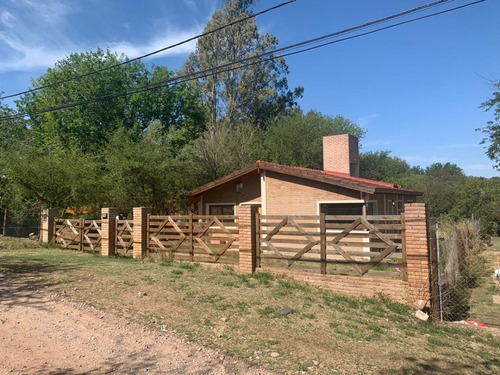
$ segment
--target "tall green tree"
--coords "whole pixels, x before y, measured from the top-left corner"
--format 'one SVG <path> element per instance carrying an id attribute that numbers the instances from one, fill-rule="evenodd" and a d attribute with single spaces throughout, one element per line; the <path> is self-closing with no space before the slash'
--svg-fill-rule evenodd
<path id="1" fill-rule="evenodd" d="M 276 120 L 269 126 L 264 143 L 265 149 L 263 159 L 272 162 L 288 165 L 306 167 L 317 169 L 323 169 L 323 151 L 322 140 L 324 136 L 339 134 L 350 134 L 360 138 L 364 136 L 365 132 L 361 127 L 349 120 L 341 116 L 331 117 L 312 110 L 305 115 L 297 109 L 294 113 L 280 118 Z"/>
<path id="2" fill-rule="evenodd" d="M 190 147 L 181 145 L 187 134 L 181 134 L 188 130 L 178 130 L 172 129 L 165 134 L 159 121 L 155 121 L 139 136 L 124 128 L 117 130 L 111 139 L 105 159 L 107 173 L 103 178 L 110 189 L 105 194 L 105 200 L 107 205 L 118 207 L 124 212 L 130 212 L 133 206 L 145 206 L 153 208 L 154 212 L 171 214 L 183 209 L 183 198 L 194 185 L 193 174 L 186 172 L 192 169 L 190 154 Z"/>
<path id="3" fill-rule="evenodd" d="M 263 132 L 255 128 L 252 124 L 245 122 L 234 125 L 227 119 L 222 119 L 217 121 L 215 125 L 209 124 L 206 132 L 198 139 L 194 143 L 195 161 L 194 170 L 198 176 L 200 184 L 222 177 L 234 171 L 245 167 L 256 162 L 262 156 L 262 150 Z"/>
<path id="4" fill-rule="evenodd" d="M 390 157 L 390 151 L 378 151 L 374 152 L 360 153 L 360 176 L 364 178 L 387 182 L 395 183 L 397 180 L 410 174 L 411 168 L 407 162 L 399 157 Z"/>
<path id="5" fill-rule="evenodd" d="M 99 49 L 95 51 L 72 54 L 64 60 L 59 61 L 43 75 L 32 82 L 34 87 L 44 86 L 44 88 L 27 94 L 17 102 L 18 110 L 30 114 L 30 125 L 41 143 L 57 140 L 59 144 L 72 148 L 77 147 L 85 153 L 98 153 L 104 147 L 115 130 L 121 127 L 135 130 L 138 134 L 146 128 L 152 120 L 160 120 L 166 132 L 170 127 L 178 129 L 185 126 L 190 129 L 193 138 L 203 129 L 205 121 L 205 113 L 202 107 L 198 93 L 185 84 L 159 87 L 149 91 L 127 95 L 113 96 L 135 88 L 173 78 L 174 74 L 163 67 L 153 67 L 152 72 L 141 62 L 137 61 L 107 70 L 97 74 L 89 74 L 94 71 L 119 64 L 125 57 Z M 107 99 L 88 103 L 74 107 L 46 113 L 36 113 L 47 109 L 79 102 L 83 102 L 109 95 Z M 68 80 L 60 85 L 55 83 Z M 87 75 L 81 78 L 73 79 L 82 75 Z"/>
<path id="6" fill-rule="evenodd" d="M 482 231 L 486 233 L 500 233 L 500 178 L 491 178 L 491 179 L 472 177 L 468 177 L 456 193 L 456 201 L 450 213 L 451 217 L 456 218 L 472 218 L 479 219 L 482 224 Z"/>
<path id="7" fill-rule="evenodd" d="M 493 167 L 500 171 L 500 80 L 493 84 L 494 90 L 492 98 L 481 104 L 481 107 L 487 111 L 494 110 L 494 119 L 488 122 L 486 127 L 481 129 L 486 136 L 481 143 L 488 145 L 486 153 L 490 159 L 496 163 Z"/>
<path id="8" fill-rule="evenodd" d="M 395 182 L 405 187 L 423 192 L 422 200 L 427 204 L 430 217 L 436 219 L 446 216 L 451 212 L 457 201 L 457 193 L 465 182 L 467 178 L 462 171 L 456 164 L 450 163 L 435 163 L 425 168 L 425 174 L 411 174 L 400 178 Z"/>
<path id="9" fill-rule="evenodd" d="M 268 33 L 260 34 L 254 19 L 250 19 L 198 39 L 195 51 L 189 57 L 182 70 L 182 74 L 190 74 L 201 71 L 212 70 L 216 73 L 198 79 L 193 83 L 202 93 L 209 112 L 209 121 L 214 126 L 221 117 L 227 117 L 232 124 L 247 120 L 258 127 L 264 127 L 267 122 L 295 105 L 296 99 L 302 95 L 303 88 L 299 87 L 290 92 L 287 80 L 288 68 L 283 58 L 269 59 L 269 54 L 264 58 L 257 57 L 264 53 L 272 53 L 278 44 L 278 40 Z M 204 31 L 208 32 L 234 21 L 251 15 L 255 0 L 226 0 L 222 9 L 214 12 Z M 237 62 L 232 67 L 237 69 L 229 70 L 216 68 Z M 256 57 L 247 63 L 239 64 L 239 60 Z M 257 61 L 262 61 L 257 64 L 251 64 Z"/>

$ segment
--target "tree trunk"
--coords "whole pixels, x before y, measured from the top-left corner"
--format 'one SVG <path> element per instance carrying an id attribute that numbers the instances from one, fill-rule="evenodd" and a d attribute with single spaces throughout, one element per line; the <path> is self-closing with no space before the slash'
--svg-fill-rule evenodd
<path id="1" fill-rule="evenodd" d="M 3 226 L 3 230 L 2 235 L 5 236 L 6 234 L 7 224 L 8 210 L 6 207 L 4 210 Z"/>

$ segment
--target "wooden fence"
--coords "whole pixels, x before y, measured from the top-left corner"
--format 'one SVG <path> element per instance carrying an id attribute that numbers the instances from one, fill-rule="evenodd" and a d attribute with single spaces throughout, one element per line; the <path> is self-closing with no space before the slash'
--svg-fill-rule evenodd
<path id="1" fill-rule="evenodd" d="M 81 251 L 101 251 L 101 240 L 102 236 L 101 225 L 101 220 L 68 219 L 62 219 L 56 218 L 54 224 L 54 232 L 53 237 L 55 242 L 60 244 L 63 248 L 80 250 Z"/>
<path id="2" fill-rule="evenodd" d="M 126 254 L 132 252 L 133 244 L 133 220 L 116 220 L 115 231 L 115 252 L 121 254 Z"/>
<path id="3" fill-rule="evenodd" d="M 239 254 L 237 217 L 228 215 L 213 216 L 201 215 L 167 216 L 161 216 L 149 215 L 147 220 L 148 226 L 148 240 L 147 247 L 150 253 L 166 254 L 175 258 L 193 261 L 238 264 Z"/>
<path id="4" fill-rule="evenodd" d="M 256 213 L 256 268 L 287 269 L 325 274 L 333 274 L 401 279 L 406 281 L 407 275 L 404 239 L 404 224 L 400 216 L 330 216 L 326 215 L 308 216 L 262 216 Z"/>

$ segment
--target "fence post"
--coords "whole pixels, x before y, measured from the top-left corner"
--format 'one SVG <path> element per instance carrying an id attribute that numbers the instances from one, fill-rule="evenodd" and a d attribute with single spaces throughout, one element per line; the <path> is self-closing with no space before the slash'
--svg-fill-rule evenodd
<path id="1" fill-rule="evenodd" d="M 320 217 L 320 250 L 321 270 L 321 274 L 325 275 L 326 273 L 327 262 L 326 235 L 326 214 L 321 212 Z"/>
<path id="2" fill-rule="evenodd" d="M 54 241 L 54 229 L 55 223 L 54 221 L 57 215 L 57 208 L 42 209 L 41 218 L 40 232 L 41 231 L 40 237 L 40 241 L 46 243 Z"/>
<path id="3" fill-rule="evenodd" d="M 148 246 L 147 244 L 149 235 L 148 230 L 148 216 L 151 212 L 151 209 L 146 207 L 133 207 L 133 224 L 134 222 L 133 231 L 133 258 L 142 258 L 147 255 Z"/>
<path id="4" fill-rule="evenodd" d="M 101 256 L 111 256 L 116 254 L 116 238 L 117 234 L 116 230 L 117 226 L 117 217 L 119 212 L 118 208 L 101 208 Z"/>
<path id="5" fill-rule="evenodd" d="M 430 287 L 431 276 L 430 271 L 430 256 L 428 238 L 428 232 L 427 209 L 425 203 L 407 203 L 404 208 L 405 214 L 405 242 L 407 265 L 408 291 L 408 296 L 409 302 L 416 305 L 421 308 L 424 303 L 430 308 L 430 298 L 431 294 Z"/>
<path id="6" fill-rule="evenodd" d="M 189 250 L 190 262 L 194 262 L 194 242 L 193 229 L 194 231 L 193 222 L 193 214 L 191 211 L 189 214 L 189 222 L 188 226 L 189 234 Z"/>
<path id="7" fill-rule="evenodd" d="M 80 219 L 79 236 L 79 249 L 80 251 L 84 251 L 84 235 L 85 223 L 85 219 Z"/>
<path id="8" fill-rule="evenodd" d="M 255 237 L 256 227 L 255 215 L 258 211 L 258 207 L 254 205 L 240 205 L 237 218 L 239 231 L 239 272 L 245 274 L 251 274 L 255 271 L 256 259 L 256 241 Z"/>

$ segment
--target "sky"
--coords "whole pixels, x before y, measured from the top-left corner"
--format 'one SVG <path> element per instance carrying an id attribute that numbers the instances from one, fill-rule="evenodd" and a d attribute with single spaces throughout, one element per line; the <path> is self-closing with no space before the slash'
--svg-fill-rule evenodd
<path id="1" fill-rule="evenodd" d="M 456 163 L 467 175 L 491 177 L 500 175 L 486 155 L 480 130 L 494 115 L 479 106 L 493 94 L 492 81 L 500 80 L 500 0 L 487 0 L 479 4 L 449 13 L 329 46 L 287 58 L 289 88 L 302 86 L 306 89 L 298 104 L 304 111 L 315 110 L 330 116 L 341 115 L 357 123 L 368 132 L 361 142 L 361 152 L 386 150 L 414 165 L 427 166 L 433 163 Z M 40 76 L 57 61 L 63 59 L 71 53 L 107 48 L 133 58 L 201 33 L 213 12 L 222 6 L 222 0 L 0 0 L 0 93 L 10 94 L 25 90 L 31 85 L 31 79 Z M 276 36 L 281 47 L 367 22 L 431 2 L 412 0 L 297 0 L 291 4 L 256 18 L 259 30 Z M 195 46 L 194 42 L 144 60 L 148 64 L 164 65 L 173 70 L 179 69 Z M 254 9 L 255 13 L 280 3 L 285 0 L 259 0 Z M 433 10 L 441 10 L 465 4 L 473 0 L 454 0 Z M 5 104 L 13 106 L 13 102 L 6 99 Z"/>

